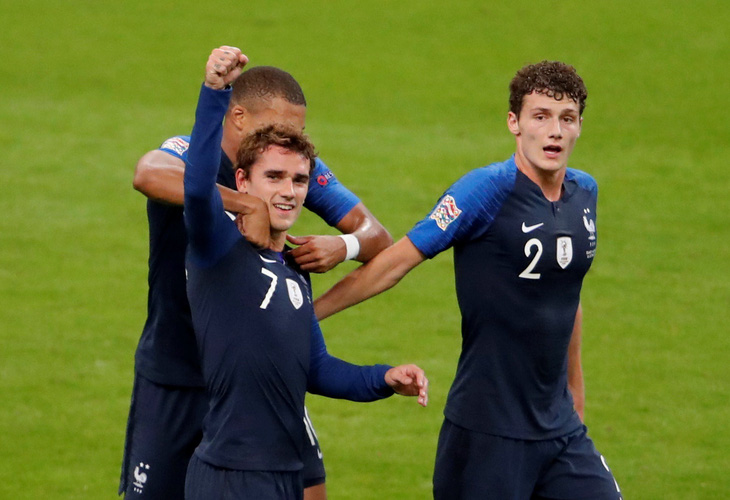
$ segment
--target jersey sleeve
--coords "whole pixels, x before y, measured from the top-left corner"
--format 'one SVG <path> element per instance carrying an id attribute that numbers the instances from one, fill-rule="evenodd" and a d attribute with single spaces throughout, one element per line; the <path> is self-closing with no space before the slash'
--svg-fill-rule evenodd
<path id="1" fill-rule="evenodd" d="M 341 184 L 324 162 L 317 158 L 312 173 L 304 206 L 324 220 L 330 226 L 336 226 L 344 216 L 352 210 L 360 201 L 358 197 Z"/>
<path id="2" fill-rule="evenodd" d="M 190 140 L 187 153 L 184 177 L 184 216 L 192 258 L 202 265 L 211 265 L 228 252 L 240 235 L 235 226 L 225 213 L 221 197 L 216 185 L 216 179 L 220 163 L 222 131 L 222 120 L 227 109 L 231 90 L 214 90 L 202 85 L 196 113 L 196 120 Z"/>
<path id="3" fill-rule="evenodd" d="M 429 215 L 416 224 L 406 235 L 412 242 L 428 259 L 432 257 L 456 244 L 463 243 L 477 239 L 485 233 L 496 216 L 514 183 L 514 176 L 497 167 L 487 166 L 470 172 L 455 182 L 442 196 Z"/>
<path id="4" fill-rule="evenodd" d="M 394 392 L 385 381 L 385 374 L 391 367 L 387 365 L 360 366 L 349 363 L 332 356 L 328 353 L 318 321 L 313 314 L 311 328 L 310 369 L 307 388 L 308 392 L 332 398 L 343 399 L 360 402 L 370 402 L 391 396 Z"/>
<path id="5" fill-rule="evenodd" d="M 190 143 L 190 136 L 184 135 L 171 137 L 164 141 L 158 149 L 175 157 L 183 161 L 187 161 L 187 155 Z"/>

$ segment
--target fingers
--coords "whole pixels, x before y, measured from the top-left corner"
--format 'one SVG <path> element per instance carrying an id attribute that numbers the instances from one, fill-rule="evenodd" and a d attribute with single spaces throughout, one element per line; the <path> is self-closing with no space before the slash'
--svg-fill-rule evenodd
<path id="1" fill-rule="evenodd" d="M 239 48 L 228 46 L 222 46 L 213 50 L 210 55 L 206 67 L 206 73 L 205 82 L 206 86 L 216 89 L 223 89 L 240 75 L 242 69 L 248 61 L 248 57 L 243 54 Z"/>
<path id="2" fill-rule="evenodd" d="M 287 241 L 296 245 L 303 245 L 309 241 L 311 240 L 311 236 L 296 236 L 287 234 Z"/>

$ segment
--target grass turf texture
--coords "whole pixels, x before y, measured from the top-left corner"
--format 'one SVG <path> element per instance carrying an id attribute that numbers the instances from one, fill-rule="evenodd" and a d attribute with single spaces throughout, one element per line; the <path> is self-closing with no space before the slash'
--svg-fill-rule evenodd
<path id="1" fill-rule="evenodd" d="M 725 499 L 730 487 L 728 380 L 728 278 L 727 127 L 723 116 L 730 51 L 727 29 L 730 7 L 721 1 L 573 2 L 544 6 L 520 0 L 501 6 L 484 6 L 482 2 L 278 2 L 264 6 L 235 2 L 29 2 L 2 5 L 0 128 L 0 395 L 0 455 L 0 498 L 114 498 L 132 380 L 133 355 L 145 315 L 147 238 L 143 197 L 130 188 L 135 160 L 169 135 L 189 132 L 204 63 L 211 48 L 224 43 L 240 45 L 255 64 L 274 64 L 290 71 L 301 81 L 309 102 L 308 130 L 326 162 L 398 238 L 428 212 L 442 191 L 467 170 L 508 157 L 514 146 L 505 126 L 508 81 L 522 64 L 548 58 L 572 62 L 587 82 L 589 94 L 583 133 L 570 164 L 589 171 L 599 180 L 599 252 L 584 288 L 584 366 L 587 389 L 587 424 L 628 498 Z M 392 291 L 322 323 L 332 353 L 356 362 L 417 362 L 429 372 L 432 403 L 424 410 L 405 398 L 365 405 L 310 397 L 308 404 L 325 453 L 330 498 L 428 498 L 437 431 L 460 347 L 450 252 L 420 266 Z M 319 294 L 354 266 L 350 263 L 313 280 Z M 332 232 L 309 215 L 294 228 L 297 234 Z"/>

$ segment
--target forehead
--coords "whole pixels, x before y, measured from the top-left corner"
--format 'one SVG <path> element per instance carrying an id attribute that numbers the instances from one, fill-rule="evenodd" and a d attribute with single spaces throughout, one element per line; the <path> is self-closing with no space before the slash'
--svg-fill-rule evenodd
<path id="1" fill-rule="evenodd" d="M 558 100 L 545 94 L 533 92 L 524 96 L 522 106 L 522 112 L 528 112 L 543 109 L 559 114 L 566 112 L 573 112 L 579 115 L 580 109 L 578 103 L 573 100 L 567 95 L 563 95 L 562 99 Z"/>
<path id="2" fill-rule="evenodd" d="M 280 146 L 273 145 L 268 147 L 251 167 L 251 171 L 262 173 L 274 170 L 291 176 L 306 175 L 308 176 L 310 172 L 310 161 L 297 153 L 292 152 Z"/>
<path id="3" fill-rule="evenodd" d="M 256 121 L 260 123 L 271 124 L 287 124 L 295 126 L 300 129 L 304 129 L 306 114 L 306 106 L 294 104 L 281 97 L 264 100 L 255 109 L 250 111 Z"/>

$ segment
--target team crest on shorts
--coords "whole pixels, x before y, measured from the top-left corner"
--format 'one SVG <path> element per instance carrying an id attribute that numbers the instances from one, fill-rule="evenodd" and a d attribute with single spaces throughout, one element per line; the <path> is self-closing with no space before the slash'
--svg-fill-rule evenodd
<path id="1" fill-rule="evenodd" d="M 160 149 L 167 149 L 172 151 L 181 156 L 188 150 L 189 146 L 189 142 L 184 139 L 180 137 L 174 137 L 165 141 L 160 147 Z"/>
<path id="2" fill-rule="evenodd" d="M 446 195 L 434 209 L 429 218 L 434 220 L 438 226 L 443 231 L 445 231 L 450 223 L 457 219 L 462 212 L 462 210 L 457 207 L 455 199 L 450 195 Z"/>
<path id="3" fill-rule="evenodd" d="M 569 265 L 572 260 L 573 254 L 572 243 L 572 239 L 568 236 L 564 236 L 557 239 L 557 261 L 561 268 L 564 269 Z"/>
<path id="4" fill-rule="evenodd" d="M 289 297 L 291 302 L 295 309 L 299 309 L 303 304 L 303 296 L 299 284 L 295 281 L 288 278 L 287 277 L 286 281 Z"/>

